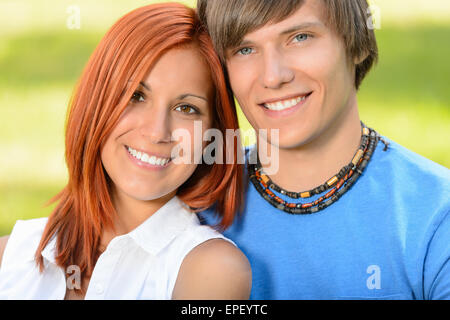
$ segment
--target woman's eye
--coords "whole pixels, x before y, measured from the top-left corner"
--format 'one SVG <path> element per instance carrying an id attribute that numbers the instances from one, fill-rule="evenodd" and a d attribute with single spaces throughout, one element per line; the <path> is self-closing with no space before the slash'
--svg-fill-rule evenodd
<path id="1" fill-rule="evenodd" d="M 145 97 L 144 96 L 141 92 L 137 91 L 135 91 L 132 96 L 130 100 L 132 102 L 141 102 L 145 101 Z"/>
<path id="2" fill-rule="evenodd" d="M 297 42 L 302 42 L 308 39 L 309 37 L 309 35 L 307 34 L 299 34 L 295 36 L 294 39 Z"/>
<path id="3" fill-rule="evenodd" d="M 243 48 L 237 51 L 238 54 L 243 55 L 248 55 L 252 53 L 252 49 L 248 47 L 244 47 L 246 48 Z"/>
<path id="4" fill-rule="evenodd" d="M 199 112 L 196 109 L 189 105 L 182 105 L 175 108 L 177 109 L 174 109 L 183 113 L 190 114 L 195 114 Z"/>

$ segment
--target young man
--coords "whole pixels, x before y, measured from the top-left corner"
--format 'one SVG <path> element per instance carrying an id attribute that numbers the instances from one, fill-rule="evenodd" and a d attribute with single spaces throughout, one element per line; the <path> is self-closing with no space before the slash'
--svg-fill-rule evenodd
<path id="1" fill-rule="evenodd" d="M 252 299 L 450 299 L 450 171 L 384 138 L 362 124 L 358 114 L 357 89 L 377 58 L 377 47 L 374 33 L 367 25 L 367 0 L 342 1 L 338 0 L 198 0 L 199 15 L 208 29 L 228 73 L 231 88 L 249 122 L 256 129 L 279 130 L 278 142 L 267 135 L 267 142 L 275 146 L 279 156 L 278 171 L 268 175 L 264 170 L 270 163 L 247 165 L 249 183 L 244 211 L 225 233 L 245 252 L 252 266 L 253 278 Z M 215 224 L 214 210 L 201 213 L 208 223 Z M 262 158 L 259 148 L 250 149 Z M 257 146 L 264 142 L 259 136 Z"/>

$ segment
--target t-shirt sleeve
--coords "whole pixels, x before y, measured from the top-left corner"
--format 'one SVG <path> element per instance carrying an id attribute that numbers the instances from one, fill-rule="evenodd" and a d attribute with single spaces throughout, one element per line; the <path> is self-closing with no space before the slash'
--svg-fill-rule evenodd
<path id="1" fill-rule="evenodd" d="M 450 300 L 450 212 L 447 212 L 442 221 L 437 227 L 435 232 L 432 237 L 429 244 L 424 266 L 424 298 L 430 300 Z"/>

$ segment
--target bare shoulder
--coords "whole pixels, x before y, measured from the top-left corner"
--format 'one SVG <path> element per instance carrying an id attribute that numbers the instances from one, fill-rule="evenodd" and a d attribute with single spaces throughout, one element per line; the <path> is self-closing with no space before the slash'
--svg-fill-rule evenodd
<path id="1" fill-rule="evenodd" d="M 242 251 L 228 241 L 221 239 L 211 239 L 195 247 L 184 259 L 180 268 L 177 280 L 172 295 L 172 299 L 212 299 L 223 300 L 228 299 L 239 300 L 248 299 L 250 294 L 251 286 L 251 268 L 247 258 Z"/>
<path id="2" fill-rule="evenodd" d="M 7 244 L 9 237 L 10 236 L 2 236 L 4 237 L 0 237 L 0 268 L 1 266 L 3 254 Z"/>

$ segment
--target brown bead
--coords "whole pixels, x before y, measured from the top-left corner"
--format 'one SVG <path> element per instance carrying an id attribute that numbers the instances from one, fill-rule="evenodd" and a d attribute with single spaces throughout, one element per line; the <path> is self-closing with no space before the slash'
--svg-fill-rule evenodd
<path id="1" fill-rule="evenodd" d="M 249 166 L 249 175 L 252 182 L 257 190 L 263 198 L 275 207 L 283 211 L 293 214 L 310 214 L 321 210 L 335 202 L 352 186 L 362 173 L 370 160 L 380 138 L 373 129 L 366 128 L 363 124 L 360 148 L 356 152 L 351 162 L 345 166 L 334 176 L 325 183 L 311 190 L 300 193 L 290 192 L 286 191 L 270 182 L 270 177 L 266 175 L 258 165 Z M 292 198 L 308 198 L 327 191 L 329 192 L 312 202 L 303 204 L 299 203 L 289 203 L 279 197 L 273 192 L 270 189 Z M 270 188 L 266 187 L 270 184 Z"/>

